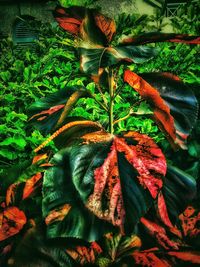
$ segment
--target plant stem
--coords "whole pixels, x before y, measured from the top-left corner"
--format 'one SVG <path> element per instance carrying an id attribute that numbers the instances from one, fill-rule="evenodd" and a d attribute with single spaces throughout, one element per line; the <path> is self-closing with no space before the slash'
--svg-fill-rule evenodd
<path id="1" fill-rule="evenodd" d="M 109 70 L 109 92 L 110 96 L 109 111 L 109 131 L 112 135 L 114 133 L 114 129 L 113 125 L 114 127 L 113 118 L 113 112 L 114 100 L 114 96 L 113 83 L 114 85 L 113 76 L 113 71 L 110 67 Z"/>

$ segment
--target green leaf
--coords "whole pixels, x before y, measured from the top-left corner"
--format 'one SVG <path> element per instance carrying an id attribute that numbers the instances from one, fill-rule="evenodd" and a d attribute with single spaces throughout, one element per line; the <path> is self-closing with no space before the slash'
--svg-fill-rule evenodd
<path id="1" fill-rule="evenodd" d="M 1 156 L 10 160 L 13 160 L 17 158 L 19 156 L 14 152 L 9 151 L 11 150 L 6 149 L 2 149 L 1 148 L 0 153 Z"/>
<path id="2" fill-rule="evenodd" d="M 25 138 L 19 137 L 15 136 L 17 137 L 7 137 L 4 141 L 0 142 L 0 146 L 7 146 L 12 145 L 20 149 L 24 149 L 24 148 L 26 145 L 26 140 L 23 139 Z"/>
<path id="3" fill-rule="evenodd" d="M 158 191 L 162 186 L 162 176 L 165 172 L 165 160 L 159 148 L 155 145 L 151 139 L 146 136 L 131 132 L 126 134 L 123 138 L 113 136 L 102 131 L 84 134 L 80 139 L 84 144 L 73 145 L 62 150 L 56 154 L 51 162 L 54 166 L 45 172 L 43 192 L 43 214 L 45 218 L 49 217 L 55 209 L 66 204 L 71 206 L 71 208 L 66 216 L 60 220 L 48 224 L 48 235 L 51 237 L 57 237 L 61 236 L 82 238 L 88 241 L 95 240 L 100 234 L 104 234 L 109 231 L 108 225 L 118 227 L 122 232 L 131 233 L 139 220 L 147 211 L 152 204 L 157 195 Z M 137 159 L 143 164 L 144 175 L 137 166 Z M 142 146 L 145 151 L 144 155 L 137 150 L 137 145 Z M 147 171 L 148 167 L 155 171 L 156 176 L 153 176 Z M 101 223 L 100 230 L 98 228 Z"/>
<path id="4" fill-rule="evenodd" d="M 149 47 L 141 46 L 134 46 L 128 45 L 130 46 L 107 47 L 103 48 L 96 48 L 88 49 L 83 47 L 79 48 L 79 50 L 81 57 L 81 68 L 84 72 L 89 74 L 96 75 L 98 74 L 100 68 L 104 68 L 115 65 L 119 63 L 127 62 L 128 63 L 132 62 L 137 64 L 138 63 L 143 63 L 147 61 L 153 57 L 157 54 L 157 49 Z"/>

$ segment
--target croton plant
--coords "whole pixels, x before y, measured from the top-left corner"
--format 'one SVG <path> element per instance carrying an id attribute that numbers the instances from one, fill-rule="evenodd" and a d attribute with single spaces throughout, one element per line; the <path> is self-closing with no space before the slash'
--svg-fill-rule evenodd
<path id="1" fill-rule="evenodd" d="M 63 29 L 74 36 L 74 43 L 80 57 L 81 70 L 95 82 L 99 97 L 91 90 L 79 85 L 62 89 L 33 104 L 29 110 L 30 122 L 40 129 L 43 134 L 51 133 L 50 137 L 36 149 L 32 165 L 27 168 L 13 184 L 3 181 L 1 190 L 2 194 L 0 220 L 1 266 L 13 266 L 26 267 L 39 266 L 44 267 L 63 266 L 159 266 L 159 267 L 200 265 L 200 231 L 198 227 L 200 219 L 200 212 L 190 204 L 196 196 L 196 182 L 191 176 L 167 161 L 165 156 L 154 140 L 147 135 L 132 131 L 116 133 L 117 120 L 113 112 L 116 97 L 120 95 L 122 88 L 118 86 L 119 75 L 123 75 L 123 84 L 130 84 L 130 91 L 135 90 L 139 95 L 139 102 L 146 101 L 152 109 L 151 116 L 165 135 L 174 150 L 187 148 L 187 139 L 196 121 L 198 110 L 198 103 L 192 91 L 174 74 L 160 72 L 136 74 L 130 70 L 129 64 L 141 64 L 157 55 L 158 49 L 149 43 L 164 42 L 180 42 L 188 44 L 200 44 L 200 37 L 170 33 L 148 33 L 138 36 L 125 36 L 117 37 L 115 21 L 92 9 L 74 6 L 69 8 L 57 7 L 54 13 L 55 19 Z M 82 117 L 75 117 L 70 114 L 80 98 L 93 98 L 107 115 L 108 123 L 103 126 L 97 121 L 91 121 Z M 45 146 L 53 139 L 58 150 L 55 155 L 44 153 Z M 134 108 L 135 103 L 130 94 L 131 108 L 126 116 L 119 118 L 123 120 L 136 115 Z"/>

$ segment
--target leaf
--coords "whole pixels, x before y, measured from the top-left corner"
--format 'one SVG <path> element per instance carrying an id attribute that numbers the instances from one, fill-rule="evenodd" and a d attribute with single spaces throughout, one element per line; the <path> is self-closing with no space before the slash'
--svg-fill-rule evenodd
<path id="1" fill-rule="evenodd" d="M 59 26 L 68 32 L 76 35 L 79 33 L 80 27 L 81 24 L 85 14 L 85 9 L 82 7 L 73 7 L 67 8 L 57 7 L 53 13 L 54 17 L 59 24 Z"/>
<path id="2" fill-rule="evenodd" d="M 6 192 L 6 206 L 12 206 L 16 205 L 21 201 L 23 190 L 24 185 L 23 185 L 19 183 L 15 183 L 11 184 L 8 188 Z"/>
<path id="3" fill-rule="evenodd" d="M 160 246 L 167 250 L 171 248 L 177 250 L 179 249 L 179 243 L 170 239 L 167 235 L 165 228 L 156 223 L 146 219 L 147 218 L 143 218 L 145 217 L 141 218 L 141 222 L 145 227 L 148 231 L 149 234 L 154 237 Z"/>
<path id="4" fill-rule="evenodd" d="M 69 248 L 66 250 L 69 255 L 77 262 L 82 265 L 88 264 L 95 263 L 96 257 L 103 252 L 100 246 L 96 242 L 92 242 L 89 247 L 83 246 L 78 246 L 73 249 Z"/>
<path id="5" fill-rule="evenodd" d="M 175 257 L 183 261 L 184 261 L 196 264 L 200 264 L 200 254 L 199 252 L 191 251 L 182 251 L 184 252 L 180 251 L 171 251 L 173 252 L 168 252 L 168 255 Z"/>
<path id="6" fill-rule="evenodd" d="M 138 45 L 150 43 L 163 42 L 178 42 L 190 44 L 200 44 L 200 37 L 198 36 L 192 36 L 185 34 L 168 33 L 152 32 L 150 33 L 146 33 L 138 36 L 128 37 L 127 36 L 122 38 L 120 41 L 121 44 L 131 44 Z"/>
<path id="7" fill-rule="evenodd" d="M 54 158 L 51 162 L 54 166 L 45 172 L 43 193 L 44 197 L 43 202 L 43 211 L 45 218 L 56 207 L 65 204 L 71 205 L 71 209 L 62 222 L 52 224 L 48 231 L 49 236 L 53 237 L 60 236 L 69 236 L 82 238 L 89 241 L 94 240 L 91 235 L 92 228 L 96 236 L 97 227 L 101 223 L 101 234 L 110 231 L 108 225 L 118 227 L 122 232 L 129 233 L 133 231 L 134 226 L 147 211 L 152 204 L 153 199 L 157 197 L 158 192 L 162 186 L 162 178 L 165 174 L 166 170 L 166 162 L 164 156 L 152 139 L 144 135 L 138 133 L 130 132 L 121 137 L 111 135 L 100 130 L 99 132 L 89 133 L 82 136 L 79 145 L 75 145 L 64 149 L 60 152 L 56 154 Z M 88 221 L 89 218 L 93 221 L 92 226 Z M 87 233 L 83 231 L 87 223 Z M 70 228 L 71 223 L 77 227 Z"/>
<path id="8" fill-rule="evenodd" d="M 29 121 L 37 127 L 42 133 L 46 134 L 54 131 L 56 127 L 60 127 L 64 123 L 66 118 L 75 104 L 78 100 L 78 99 L 82 97 L 86 97 L 90 96 L 89 91 L 81 86 L 76 86 L 72 87 L 67 87 L 57 92 L 53 93 L 47 97 L 41 99 L 30 106 L 28 110 L 30 117 Z"/>
<path id="9" fill-rule="evenodd" d="M 18 234 L 26 223 L 26 217 L 23 211 L 20 210 L 16 207 L 11 206 L 13 207 L 8 207 L 2 212 L 0 212 L 0 226 L 1 224 L 0 231 L 0 241 L 2 241 L 14 235 Z"/>
<path id="10" fill-rule="evenodd" d="M 42 175 L 43 177 L 42 173 L 38 173 L 36 174 L 26 181 L 23 192 L 23 196 L 22 198 L 23 200 L 29 197 L 36 189 L 37 188 L 40 186 L 41 186 L 42 182 L 41 179 L 42 181 Z"/>
<path id="11" fill-rule="evenodd" d="M 79 35 L 84 41 L 88 41 L 94 43 L 101 44 L 101 43 L 105 44 L 111 41 L 112 37 L 116 30 L 116 26 L 115 25 L 114 20 L 105 16 L 93 9 L 84 8 L 84 7 L 73 6 L 68 8 L 59 7 L 58 6 L 54 12 L 54 16 L 60 27 L 72 34 Z"/>
<path id="12" fill-rule="evenodd" d="M 110 258 L 112 262 L 115 262 L 120 260 L 121 258 L 126 257 L 132 254 L 134 252 L 132 251 L 138 250 L 141 246 L 141 242 L 140 238 L 136 235 L 134 234 L 130 236 L 123 236 L 119 234 L 118 234 L 109 233 L 105 235 L 103 239 L 103 243 L 102 247 L 103 247 L 104 254 L 106 253 L 107 258 Z"/>
<path id="13" fill-rule="evenodd" d="M 26 147 L 26 142 L 23 137 L 17 136 L 13 137 L 7 137 L 4 141 L 0 142 L 0 146 L 7 146 L 11 145 L 20 149 L 24 149 L 25 145 Z"/>
<path id="14" fill-rule="evenodd" d="M 136 74 L 128 70 L 126 70 L 124 74 L 124 80 L 136 90 L 141 96 L 143 98 L 148 101 L 153 109 L 154 113 L 154 118 L 156 122 L 160 128 L 166 135 L 168 139 L 174 148 L 179 146 L 182 148 L 186 148 L 185 142 L 190 132 L 196 121 L 197 114 L 198 110 L 198 106 L 197 101 L 193 93 L 177 78 L 179 77 L 164 73 L 146 74 L 141 75 L 149 82 L 147 82 Z"/>
<path id="15" fill-rule="evenodd" d="M 200 228 L 199 230 L 198 224 L 200 221 L 200 213 L 198 210 L 191 206 L 188 206 L 184 211 L 183 213 L 179 215 L 179 219 L 180 219 L 183 232 L 184 236 L 188 237 L 189 238 L 197 237 L 200 233 Z"/>
<path id="16" fill-rule="evenodd" d="M 112 66 L 121 62 L 136 63 L 143 63 L 155 56 L 157 53 L 157 49 L 149 47 L 139 46 L 122 46 L 110 47 L 90 48 L 86 48 L 83 46 L 78 49 L 80 50 L 79 51 L 81 56 L 81 67 L 82 71 L 89 74 L 96 75 L 101 71 L 101 68 L 105 68 L 111 66 Z"/>
<path id="17" fill-rule="evenodd" d="M 197 189 L 196 186 L 196 182 L 194 178 L 192 176 L 176 167 L 168 164 L 167 171 L 167 173 L 164 180 L 163 187 L 163 191 L 162 189 L 163 194 L 166 204 L 170 219 L 174 222 L 176 222 L 180 213 L 182 213 L 188 204 L 189 203 L 195 198 Z"/>
<path id="18" fill-rule="evenodd" d="M 50 267 L 57 266 L 62 266 L 72 267 L 76 266 L 74 261 L 72 259 L 66 252 L 66 248 L 69 242 L 70 241 L 56 240 L 52 241 L 46 238 L 45 232 L 45 228 L 37 225 L 35 221 L 31 220 L 29 224 L 34 224 L 27 230 L 26 230 L 25 234 L 21 236 L 17 240 L 15 244 L 14 251 L 12 251 L 12 259 L 14 262 L 14 266 L 46 266 Z"/>
<path id="19" fill-rule="evenodd" d="M 71 148 L 65 148 L 56 154 L 50 162 L 54 165 L 47 170 L 44 175 L 43 188 L 43 198 L 42 203 L 43 215 L 47 223 L 47 238 L 68 237 L 74 237 L 83 239 L 89 241 L 93 241 L 99 239 L 104 233 L 112 231 L 113 227 L 107 223 L 101 221 L 97 218 L 85 208 L 77 193 L 71 178 L 71 172 L 70 161 L 74 161 L 70 158 L 71 152 Z M 52 213 L 54 215 L 58 214 L 58 217 L 55 216 L 55 220 L 51 220 Z M 64 214 L 63 211 L 63 206 L 64 208 Z"/>
<path id="20" fill-rule="evenodd" d="M 44 148 L 47 144 L 53 140 L 55 140 L 55 143 L 58 148 L 62 148 L 65 147 L 71 143 L 75 143 L 84 133 L 93 132 L 97 130 L 103 130 L 102 126 L 98 123 L 91 121 L 85 120 L 84 118 L 70 117 L 69 117 L 66 124 L 60 128 L 55 132 L 46 140 L 38 147 L 33 152 L 37 152 Z"/>
<path id="21" fill-rule="evenodd" d="M 171 267 L 171 265 L 167 260 L 160 258 L 160 254 L 159 257 L 158 257 L 153 250 L 141 251 L 134 251 L 132 255 L 134 259 L 136 264 L 140 266 L 147 266 L 151 267 L 155 266 L 164 267 Z"/>

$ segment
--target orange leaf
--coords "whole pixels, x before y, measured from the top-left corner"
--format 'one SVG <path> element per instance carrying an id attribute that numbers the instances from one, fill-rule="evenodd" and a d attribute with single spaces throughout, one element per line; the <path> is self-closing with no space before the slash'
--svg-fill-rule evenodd
<path id="1" fill-rule="evenodd" d="M 16 207 L 9 207 L 4 210 L 4 211 L 0 213 L 0 241 L 4 240 L 20 232 L 20 231 L 26 223 L 26 217 L 23 211 L 20 210 Z"/>
<path id="2" fill-rule="evenodd" d="M 171 115 L 170 112 L 170 108 L 166 105 L 164 101 L 161 97 L 158 91 L 143 79 L 141 77 L 134 73 L 129 70 L 126 70 L 124 74 L 124 81 L 126 82 L 132 87 L 140 94 L 142 98 L 150 102 L 151 106 L 153 106 L 154 118 L 156 122 L 161 129 L 161 130 L 165 132 L 167 137 L 172 145 L 175 147 L 177 146 L 173 142 L 178 143 L 183 146 L 183 143 L 180 143 L 180 140 L 177 140 L 176 136 L 176 132 L 174 124 L 174 119 Z"/>
<path id="3" fill-rule="evenodd" d="M 36 174 L 26 181 L 25 186 L 23 191 L 23 195 L 22 199 L 25 200 L 23 199 L 28 198 L 35 190 L 37 186 L 38 188 L 38 181 L 42 179 L 42 173 L 38 173 Z"/>
<path id="4" fill-rule="evenodd" d="M 64 205 L 56 209 L 51 211 L 45 219 L 45 222 L 47 225 L 56 221 L 62 221 L 68 213 L 70 211 L 71 207 L 69 204 L 64 204 Z"/>

